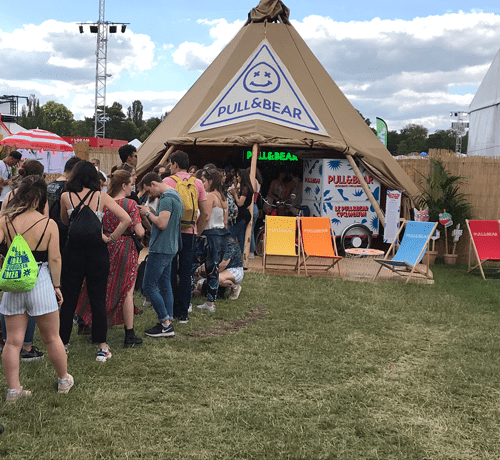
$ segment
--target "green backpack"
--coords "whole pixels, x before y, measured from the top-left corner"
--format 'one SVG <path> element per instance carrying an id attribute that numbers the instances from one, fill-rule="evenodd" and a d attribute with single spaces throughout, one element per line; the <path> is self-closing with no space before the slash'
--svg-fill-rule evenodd
<path id="1" fill-rule="evenodd" d="M 16 234 L 7 252 L 0 274 L 0 289 L 6 292 L 22 292 L 32 290 L 35 286 L 38 276 L 38 271 L 39 267 L 27 242 L 21 234 Z"/>

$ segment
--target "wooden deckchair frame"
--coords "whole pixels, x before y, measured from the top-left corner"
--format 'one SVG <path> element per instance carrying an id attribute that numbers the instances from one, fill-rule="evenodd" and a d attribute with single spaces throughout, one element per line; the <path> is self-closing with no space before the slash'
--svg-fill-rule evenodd
<path id="1" fill-rule="evenodd" d="M 419 261 L 413 266 L 405 262 L 400 262 L 404 265 L 398 266 L 394 266 L 383 262 L 390 260 L 388 259 L 396 244 L 399 240 L 399 236 L 403 229 L 409 221 L 405 220 L 399 229 L 389 249 L 383 259 L 375 259 L 375 261 L 381 265 L 378 270 L 373 279 L 374 280 L 377 278 L 382 268 L 387 268 L 401 276 L 407 276 L 406 284 L 408 283 L 412 276 L 425 278 L 431 280 L 429 264 L 429 257 L 425 264 L 425 270 L 418 267 Z M 438 223 L 436 222 L 426 241 L 426 242 L 417 259 L 418 261 L 422 258 L 429 246 L 429 242 L 437 227 Z"/>
<path id="2" fill-rule="evenodd" d="M 264 249 L 263 253 L 262 262 L 263 273 L 266 274 L 266 268 L 268 264 L 274 267 L 286 267 L 295 271 L 297 271 L 297 275 L 300 276 L 300 262 L 301 240 L 301 232 L 299 218 L 297 215 L 296 222 L 296 228 L 298 232 L 298 236 L 299 246 L 297 255 L 293 256 L 283 255 L 267 254 L 267 236 L 268 232 L 267 225 L 267 215 L 265 221 L 264 244 Z M 273 262 L 268 262 L 268 257 L 292 258 L 296 258 L 295 265 L 294 267 L 292 263 Z"/>
<path id="3" fill-rule="evenodd" d="M 333 241 L 334 257 L 327 256 L 309 255 L 305 254 L 305 250 L 303 240 L 303 232 L 302 234 L 302 238 L 300 238 L 299 248 L 301 249 L 302 261 L 299 266 L 304 266 L 306 276 L 308 276 L 308 262 L 307 262 L 310 258 L 327 259 L 332 259 L 332 262 L 329 264 L 321 264 L 317 263 L 309 264 L 309 269 L 315 269 L 312 267 L 316 267 L 319 269 L 327 271 L 334 268 L 336 264 L 339 271 L 339 276 L 341 276 L 340 267 L 339 261 L 343 259 L 338 255 L 335 233 L 332 226 L 331 220 L 329 224 L 330 232 L 330 236 Z M 312 217 L 299 217 L 298 225 L 301 227 L 301 221 L 304 219 L 309 219 Z"/>
<path id="4" fill-rule="evenodd" d="M 484 281 L 486 280 L 485 273 L 484 274 L 483 264 L 488 261 L 493 262 L 500 262 L 500 259 L 490 259 L 488 258 L 481 261 L 473 238 L 469 223 L 469 219 L 467 219 L 466 224 L 469 234 L 469 243 L 468 266 L 468 273 L 472 271 L 477 268 L 479 268 Z M 473 250 L 476 257 L 477 264 L 471 268 L 471 258 L 472 252 Z M 496 220 L 499 224 L 499 231 L 500 229 L 500 221 Z"/>

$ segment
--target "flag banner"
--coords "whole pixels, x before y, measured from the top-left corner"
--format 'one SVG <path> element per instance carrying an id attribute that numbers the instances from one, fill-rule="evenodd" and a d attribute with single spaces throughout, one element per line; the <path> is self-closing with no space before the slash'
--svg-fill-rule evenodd
<path id="1" fill-rule="evenodd" d="M 387 138 L 388 130 L 386 122 L 382 119 L 377 117 L 376 120 L 376 124 L 377 136 L 382 143 L 387 147 Z"/>

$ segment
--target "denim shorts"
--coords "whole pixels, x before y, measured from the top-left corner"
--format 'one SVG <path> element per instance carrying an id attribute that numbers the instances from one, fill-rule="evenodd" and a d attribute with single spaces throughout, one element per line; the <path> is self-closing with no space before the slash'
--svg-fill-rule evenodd
<path id="1" fill-rule="evenodd" d="M 47 261 L 40 266 L 36 284 L 32 290 L 23 292 L 4 292 L 0 306 L 0 313 L 8 316 L 15 315 L 20 315 L 26 313 L 31 316 L 39 316 L 53 312 L 58 310 L 57 300 L 50 273 Z"/>

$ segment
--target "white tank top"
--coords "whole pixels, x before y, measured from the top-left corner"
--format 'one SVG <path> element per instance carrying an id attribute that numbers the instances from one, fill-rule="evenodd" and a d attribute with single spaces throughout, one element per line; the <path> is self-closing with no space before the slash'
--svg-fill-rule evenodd
<path id="1" fill-rule="evenodd" d="M 224 221 L 223 208 L 217 207 L 213 207 L 212 210 L 211 216 L 209 221 L 206 227 L 206 229 L 220 228 L 224 228 Z"/>

